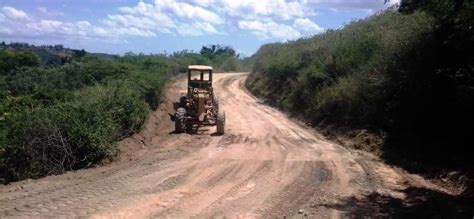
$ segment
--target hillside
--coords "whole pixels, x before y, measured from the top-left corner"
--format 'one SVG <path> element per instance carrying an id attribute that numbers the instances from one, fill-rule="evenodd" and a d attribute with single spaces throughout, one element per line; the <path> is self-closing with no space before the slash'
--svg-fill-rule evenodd
<path id="1" fill-rule="evenodd" d="M 364 149 L 378 153 L 391 162 L 408 164 L 409 168 L 419 169 L 419 163 L 436 167 L 472 170 L 473 161 L 470 149 L 474 142 L 472 136 L 474 120 L 472 115 L 474 103 L 473 74 L 474 67 L 472 21 L 472 2 L 468 1 L 449 7 L 430 5 L 430 1 L 426 1 L 426 5 L 412 5 L 410 1 L 402 1 L 401 9 L 391 9 L 362 20 L 354 21 L 338 30 L 328 30 L 323 34 L 290 42 L 264 45 L 252 58 L 255 64 L 246 84 L 249 90 L 269 103 L 282 109 L 314 126 L 334 134 L 349 138 L 350 146 Z M 450 1 L 442 1 L 450 5 Z"/>

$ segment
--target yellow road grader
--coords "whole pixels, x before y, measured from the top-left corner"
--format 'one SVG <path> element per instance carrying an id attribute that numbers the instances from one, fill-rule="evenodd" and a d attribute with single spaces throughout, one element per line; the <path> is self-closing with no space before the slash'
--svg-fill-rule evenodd
<path id="1" fill-rule="evenodd" d="M 208 125 L 213 127 L 215 124 L 217 134 L 224 134 L 225 118 L 225 112 L 221 109 L 219 109 L 219 101 L 214 92 L 212 84 L 213 74 L 213 69 L 211 66 L 195 65 L 189 65 L 187 75 L 188 73 L 187 93 L 182 93 L 180 97 L 178 105 L 174 114 L 169 114 L 172 121 L 175 121 L 175 133 L 181 133 L 186 132 L 191 133 L 196 132 L 200 126 Z"/>

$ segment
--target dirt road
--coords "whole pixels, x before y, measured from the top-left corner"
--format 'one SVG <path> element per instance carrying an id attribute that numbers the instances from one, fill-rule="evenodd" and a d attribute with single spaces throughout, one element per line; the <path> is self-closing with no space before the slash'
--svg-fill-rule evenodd
<path id="1" fill-rule="evenodd" d="M 173 125 L 165 113 L 171 109 L 171 100 L 176 100 L 180 90 L 184 88 L 185 80 L 177 80 L 169 89 L 167 99 L 162 107 L 154 113 L 141 133 L 121 142 L 122 153 L 119 160 L 103 167 L 67 173 L 38 180 L 29 180 L 0 187 L 0 217 L 78 217 L 109 218 L 170 217 L 174 218 L 203 217 L 252 218 L 265 217 L 330 217 L 351 216 L 351 208 L 346 200 L 357 200 L 369 194 L 381 194 L 385 196 L 403 199 L 405 194 L 400 191 L 408 186 L 435 187 L 419 177 L 407 174 L 385 165 L 369 155 L 346 149 L 321 137 L 318 133 L 296 122 L 277 110 L 263 104 L 249 94 L 243 86 L 246 74 L 216 74 L 214 86 L 221 99 L 221 105 L 226 111 L 226 135 L 214 136 L 215 127 L 203 127 L 197 135 L 173 134 Z"/>

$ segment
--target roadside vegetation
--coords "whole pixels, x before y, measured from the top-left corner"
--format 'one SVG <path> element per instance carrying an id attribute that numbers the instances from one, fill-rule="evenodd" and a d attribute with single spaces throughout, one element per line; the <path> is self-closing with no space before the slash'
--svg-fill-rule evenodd
<path id="1" fill-rule="evenodd" d="M 36 178 L 51 174 L 58 174 L 66 171 L 90 167 L 106 159 L 112 159 L 118 152 L 116 142 L 140 130 L 146 119 L 149 112 L 155 110 L 159 105 L 165 83 L 173 75 L 183 71 L 186 66 L 192 64 L 220 64 L 220 66 L 231 66 L 229 62 L 236 65 L 221 70 L 238 71 L 242 61 L 230 47 L 211 46 L 214 50 L 206 53 L 206 55 L 184 51 L 168 55 L 149 55 L 128 53 L 123 56 L 100 54 L 90 54 L 82 50 L 72 50 L 57 46 L 43 46 L 39 47 L 18 43 L 7 44 L 3 43 L 0 46 L 0 178 L 4 183 L 27 178 Z"/>
<path id="2" fill-rule="evenodd" d="M 178 70 L 182 72 L 186 71 L 188 65 L 196 64 L 207 65 L 213 66 L 215 72 L 246 72 L 250 70 L 250 59 L 243 57 L 239 54 L 232 48 L 228 46 L 218 45 L 209 45 L 207 46 L 203 46 L 199 52 L 200 53 L 194 53 L 196 52 L 186 50 L 175 52 L 171 56 L 171 57 L 179 68 Z"/>
<path id="3" fill-rule="evenodd" d="M 399 158 L 451 168 L 464 167 L 472 170 L 473 160 L 470 148 L 474 145 L 472 134 L 474 105 L 473 46 L 474 6 L 473 1 L 418 1 L 402 0 L 399 10 L 393 8 L 362 20 L 354 21 L 337 30 L 328 30 L 323 34 L 290 42 L 264 45 L 252 58 L 254 65 L 246 83 L 249 90 L 269 103 L 279 107 L 321 128 L 334 127 L 347 130 L 363 130 L 378 136 L 382 140 L 376 145 L 386 155 L 395 151 Z"/>

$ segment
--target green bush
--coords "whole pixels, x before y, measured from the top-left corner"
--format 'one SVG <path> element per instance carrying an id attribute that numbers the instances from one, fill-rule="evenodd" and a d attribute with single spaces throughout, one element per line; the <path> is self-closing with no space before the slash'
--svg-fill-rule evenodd
<path id="1" fill-rule="evenodd" d="M 159 56 L 122 57 L 106 58 L 87 55 L 79 60 L 59 66 L 17 66 L 6 75 L 1 77 L 0 84 L 2 99 L 0 99 L 0 175 L 6 182 L 24 179 L 29 177 L 36 178 L 50 174 L 58 174 L 65 171 L 89 167 L 106 158 L 111 160 L 117 153 L 116 142 L 140 130 L 150 110 L 156 109 L 160 102 L 162 88 L 171 71 L 172 62 L 167 58 Z"/>
<path id="2" fill-rule="evenodd" d="M 8 74 L 10 71 L 15 69 L 19 67 L 28 66 L 37 66 L 40 64 L 40 60 L 38 56 L 35 54 L 31 52 L 27 51 L 18 52 L 14 52 L 2 49 L 0 49 L 0 76 L 3 75 Z"/>
<path id="3" fill-rule="evenodd" d="M 78 94 L 75 100 L 45 108 L 41 108 L 31 111 L 18 112 L 5 121 L 10 125 L 5 135 L 6 139 L 5 147 L 3 149 L 1 167 L 4 177 L 8 180 L 16 180 L 28 177 L 38 177 L 49 174 L 57 174 L 68 170 L 88 167 L 105 158 L 111 158 L 118 152 L 114 142 L 139 130 L 148 115 L 148 106 L 143 99 L 139 98 L 140 95 L 128 88 L 113 85 L 106 87 L 98 86 L 85 89 Z"/>
<path id="4" fill-rule="evenodd" d="M 112 117 L 102 110 L 100 110 L 100 104 L 77 105 L 75 104 L 68 104 L 51 108 L 47 108 L 36 111 L 18 113 L 8 121 L 11 126 L 7 135 L 7 142 L 3 156 L 2 168 L 4 176 L 7 180 L 13 180 L 22 179 L 26 177 L 37 177 L 49 174 L 56 174 L 68 170 L 74 169 L 91 165 L 99 159 L 104 157 L 111 151 L 110 146 L 111 142 L 114 138 L 115 128 Z"/>

